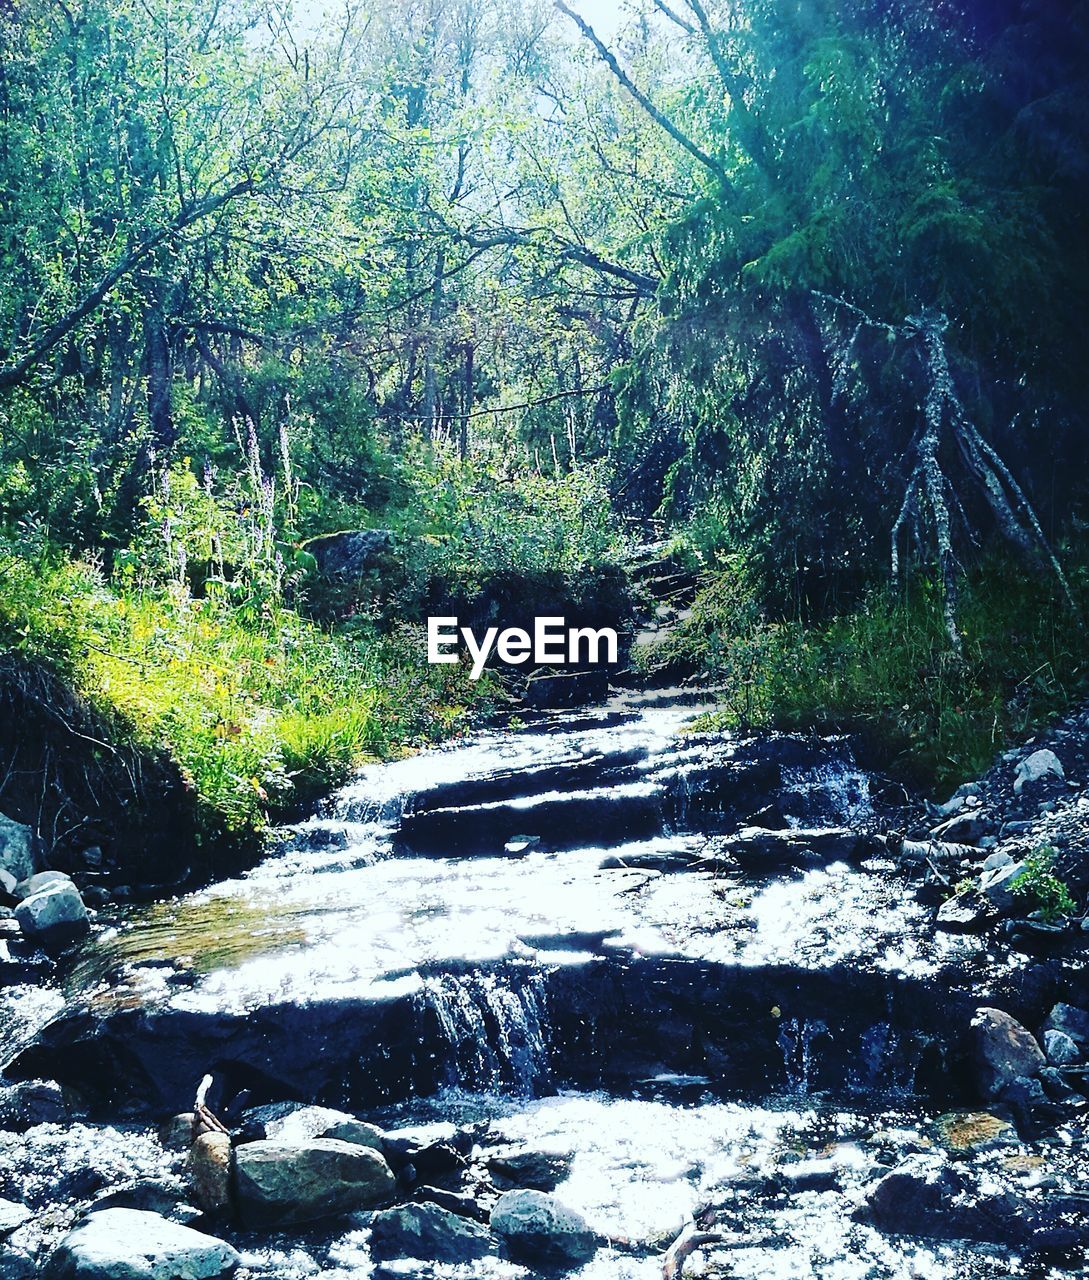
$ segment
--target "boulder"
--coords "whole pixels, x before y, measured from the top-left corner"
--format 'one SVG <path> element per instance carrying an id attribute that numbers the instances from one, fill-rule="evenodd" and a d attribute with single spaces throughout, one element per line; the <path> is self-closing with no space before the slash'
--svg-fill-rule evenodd
<path id="1" fill-rule="evenodd" d="M 372 1221 L 370 1246 L 372 1256 L 378 1260 L 409 1258 L 429 1261 L 459 1263 L 480 1259 L 498 1252 L 498 1241 L 484 1226 L 463 1216 L 448 1211 L 433 1203 L 413 1203 L 382 1211 Z"/>
<path id="2" fill-rule="evenodd" d="M 412 1189 L 412 1201 L 419 1203 L 432 1203 L 452 1213 L 482 1222 L 488 1222 L 489 1213 L 470 1193 L 453 1191 L 425 1184 Z"/>
<path id="3" fill-rule="evenodd" d="M 0 866 L 0 895 L 10 900 L 14 900 L 18 882 L 18 878 L 9 871 Z"/>
<path id="4" fill-rule="evenodd" d="M 17 899 L 22 900 L 53 884 L 73 884 L 71 877 L 66 873 L 55 870 L 45 870 L 31 875 L 20 880 L 15 889 L 14 895 Z"/>
<path id="5" fill-rule="evenodd" d="M 396 1187 L 394 1176 L 382 1155 L 369 1147 L 319 1137 L 304 1143 L 259 1141 L 236 1147 L 234 1169 L 234 1201 L 242 1222 L 249 1227 L 280 1226 L 314 1221 L 375 1208 L 390 1200 Z"/>
<path id="6" fill-rule="evenodd" d="M 191 1228 L 167 1221 L 155 1213 L 123 1208 L 113 1208 L 90 1214 L 62 1239 L 46 1265 L 43 1275 L 49 1280 L 210 1280 L 231 1274 L 240 1263 L 240 1255 L 228 1244 Z"/>
<path id="7" fill-rule="evenodd" d="M 195 1113 L 187 1112 L 173 1116 L 159 1128 L 159 1139 L 163 1146 L 169 1150 L 179 1152 L 187 1152 L 193 1144 Z"/>
<path id="8" fill-rule="evenodd" d="M 870 1217 L 877 1226 L 889 1231 L 926 1235 L 955 1234 L 956 1224 L 952 1208 L 955 1200 L 964 1187 L 964 1181 L 941 1156 L 912 1155 L 865 1190 L 865 1203 Z"/>
<path id="9" fill-rule="evenodd" d="M 934 1124 L 939 1143 L 954 1157 L 963 1157 L 1000 1146 L 1019 1145 L 1019 1138 L 1015 1128 L 1009 1121 L 986 1111 L 971 1112 L 957 1111 L 939 1116 Z"/>
<path id="10" fill-rule="evenodd" d="M 0 1240 L 5 1238 L 31 1219 L 33 1214 L 26 1206 L 0 1197 Z"/>
<path id="11" fill-rule="evenodd" d="M 516 1186 L 550 1192 L 561 1181 L 569 1175 L 573 1161 L 572 1153 L 534 1150 L 522 1150 L 499 1153 L 491 1157 L 487 1163 L 488 1170 Z"/>
<path id="12" fill-rule="evenodd" d="M 973 1047 L 972 1061 L 978 1085 L 984 1097 L 990 1099 L 996 1098 L 1015 1080 L 1022 1077 L 1033 1078 L 1047 1065 L 1046 1058 L 1031 1033 L 1006 1012 L 991 1008 L 979 1008 L 971 1024 Z"/>
<path id="13" fill-rule="evenodd" d="M 81 936 L 90 928 L 87 910 L 75 885 L 68 881 L 51 883 L 23 899 L 16 909 L 16 918 L 25 936 L 48 949 L 63 946 Z"/>
<path id="14" fill-rule="evenodd" d="M 995 908 L 1001 911 L 1011 910 L 1016 904 L 1018 896 L 1012 889 L 1012 885 L 1027 870 L 1024 861 L 1009 862 L 991 871 L 985 871 L 979 881 L 980 891 Z"/>
<path id="15" fill-rule="evenodd" d="M 328 1136 L 331 1129 L 340 1124 L 355 1121 L 351 1115 L 329 1108 L 292 1102 L 284 1102 L 255 1107 L 244 1112 L 242 1119 L 243 1141 L 267 1139 L 282 1142 L 303 1142 L 322 1136 Z"/>
<path id="16" fill-rule="evenodd" d="M 0 1089 L 0 1128 L 21 1133 L 42 1124 L 63 1124 L 70 1118 L 69 1109 L 61 1086 L 53 1081 L 32 1080 L 22 1081 Z"/>
<path id="17" fill-rule="evenodd" d="M 218 1131 L 202 1133 L 191 1146 L 188 1163 L 189 1175 L 194 1201 L 204 1212 L 215 1215 L 224 1213 L 230 1208 L 230 1194 L 232 1159 L 232 1144 L 229 1135 Z"/>
<path id="18" fill-rule="evenodd" d="M 319 572 L 325 578 L 342 582 L 359 578 L 365 571 L 374 567 L 393 546 L 393 534 L 387 529 L 365 529 L 330 534 L 314 538 L 303 544 L 302 550 L 312 556 Z"/>
<path id="19" fill-rule="evenodd" d="M 1083 1048 L 1089 1048 L 1089 1011 L 1063 1003 L 1058 1003 L 1051 1010 L 1043 1025 L 1043 1030 L 1057 1030 L 1063 1032 Z"/>
<path id="20" fill-rule="evenodd" d="M 1044 1031 L 1042 1039 L 1047 1062 L 1054 1066 L 1064 1066 L 1078 1062 L 1083 1055 L 1076 1041 L 1065 1032 L 1057 1029 L 1053 1028 Z"/>
<path id="21" fill-rule="evenodd" d="M 537 1190 L 514 1190 L 501 1195 L 491 1213 L 491 1229 L 503 1239 L 513 1260 L 534 1264 L 568 1266 L 584 1263 L 594 1256 L 601 1242 L 600 1238 L 583 1217 L 548 1194 Z"/>
<path id="22" fill-rule="evenodd" d="M 0 868 L 13 876 L 17 882 L 35 874 L 37 862 L 37 842 L 31 828 L 0 813 Z"/>
<path id="23" fill-rule="evenodd" d="M 383 1131 L 372 1125 L 356 1119 L 346 1119 L 321 1132 L 318 1136 L 367 1147 L 381 1151 L 383 1146 L 384 1136 Z"/>
<path id="24" fill-rule="evenodd" d="M 1014 780 L 1014 792 L 1019 795 L 1026 785 L 1033 785 L 1047 778 L 1063 779 L 1065 775 L 1061 762 L 1052 750 L 1044 748 L 1033 752 L 1021 760 L 1016 769 Z"/>

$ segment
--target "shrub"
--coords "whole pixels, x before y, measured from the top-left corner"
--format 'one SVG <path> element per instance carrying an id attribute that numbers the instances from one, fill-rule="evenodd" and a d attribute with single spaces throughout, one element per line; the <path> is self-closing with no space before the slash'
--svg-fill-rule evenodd
<path id="1" fill-rule="evenodd" d="M 1055 873 L 1056 850 L 1050 846 L 1042 846 L 1025 857 L 1025 869 L 1011 882 L 1010 889 L 1014 894 L 1031 898 L 1044 921 L 1051 922 L 1076 912 L 1077 906 L 1066 885 Z"/>

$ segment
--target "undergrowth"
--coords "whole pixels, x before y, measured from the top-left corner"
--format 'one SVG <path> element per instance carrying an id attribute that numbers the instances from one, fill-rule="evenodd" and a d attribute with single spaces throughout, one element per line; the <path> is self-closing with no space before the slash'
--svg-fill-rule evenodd
<path id="1" fill-rule="evenodd" d="M 378 638 L 337 638 L 269 598 L 255 611 L 242 611 L 219 599 L 194 597 L 182 583 L 122 590 L 110 585 L 95 564 L 46 555 L 34 558 L 5 551 L 0 543 L 0 645 L 57 672 L 116 728 L 117 736 L 150 751 L 167 750 L 195 793 L 204 837 L 259 831 L 342 781 L 358 763 L 453 733 L 465 722 L 471 701 L 485 701 L 492 691 L 487 682 L 471 687 L 457 667 L 429 667 L 421 661 L 423 638 L 398 632 Z"/>
<path id="2" fill-rule="evenodd" d="M 1081 608 L 1072 612 L 1045 575 L 1006 559 L 992 559 L 963 577 L 958 614 L 964 658 L 952 654 L 944 631 L 939 590 L 933 578 L 920 572 L 901 589 L 876 589 L 859 608 L 820 624 L 770 620 L 763 612 L 741 566 L 714 575 L 699 592 L 689 620 L 642 657 L 646 670 L 676 668 L 700 673 L 722 685 L 721 705 L 702 722 L 713 727 L 845 728 L 863 733 L 893 763 L 926 784 L 947 786 L 982 772 L 1004 744 L 1027 734 L 1089 691 L 1089 669 L 1082 618 L 1089 607 L 1089 556 L 1067 556 L 1067 569 Z"/>

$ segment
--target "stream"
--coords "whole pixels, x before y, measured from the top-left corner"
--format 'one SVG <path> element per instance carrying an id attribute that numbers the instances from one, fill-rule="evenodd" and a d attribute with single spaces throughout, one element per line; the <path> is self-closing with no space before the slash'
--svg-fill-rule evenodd
<path id="1" fill-rule="evenodd" d="M 212 1074 L 214 1109 L 235 1127 L 270 1103 L 307 1103 L 351 1113 L 427 1148 L 453 1146 L 470 1154 L 432 1179 L 455 1194 L 494 1199 L 488 1158 L 511 1147 L 549 1154 L 559 1163 L 555 1193 L 610 1242 L 575 1272 L 582 1280 L 648 1280 L 662 1276 L 662 1253 L 694 1215 L 711 1213 L 723 1240 L 691 1263 L 685 1275 L 862 1280 L 1061 1275 L 1070 1261 L 1015 1252 L 999 1239 L 944 1239 L 881 1230 L 860 1211 L 864 1189 L 902 1160 L 934 1152 L 936 1116 L 977 1106 L 953 1028 L 967 1025 L 976 1006 L 1018 998 L 1019 964 L 972 935 L 941 932 L 876 838 L 895 817 L 845 738 L 685 733 L 700 706 L 682 692 L 626 693 L 597 709 L 543 715 L 525 728 L 491 732 L 401 761 L 367 767 L 315 817 L 280 833 L 271 853 L 252 871 L 167 902 L 109 907 L 52 982 L 4 987 L 0 1015 L 10 1078 L 57 1080 L 81 1097 L 72 1115 L 0 1137 L 0 1196 L 17 1189 L 36 1217 L 9 1238 L 0 1276 L 28 1276 L 82 1206 L 130 1187 L 134 1198 L 185 1197 L 178 1157 L 155 1137 L 162 1120 L 191 1108 L 197 1082 Z M 372 1261 L 366 1218 L 270 1235 L 216 1228 L 242 1252 L 244 1277 L 529 1277 L 539 1272 L 497 1258 L 461 1264 Z M 1078 1163 L 1062 1133 L 1032 1151 L 1001 1142 L 970 1158 L 994 1187 L 1074 1186 Z"/>

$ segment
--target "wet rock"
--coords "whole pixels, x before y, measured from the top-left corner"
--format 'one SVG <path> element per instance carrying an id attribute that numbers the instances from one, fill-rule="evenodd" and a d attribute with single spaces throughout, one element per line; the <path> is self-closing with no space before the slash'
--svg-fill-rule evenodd
<path id="1" fill-rule="evenodd" d="M 175 1221 L 187 1219 L 193 1221 L 201 1216 L 200 1211 L 192 1206 L 183 1204 L 184 1192 L 180 1182 L 146 1178 L 135 1180 L 106 1190 L 95 1198 L 91 1211 L 96 1212 L 110 1208 L 125 1208 L 155 1213 Z"/>
<path id="2" fill-rule="evenodd" d="M 1043 1053 L 1032 1035 L 1007 1012 L 991 1008 L 979 1008 L 971 1024 L 973 1044 L 973 1065 L 978 1085 L 984 1097 L 990 1099 L 997 1098 L 1016 1078 L 1036 1076 L 1047 1063 Z"/>
<path id="3" fill-rule="evenodd" d="M 937 926 L 949 932 L 972 932 L 982 930 L 995 918 L 991 906 L 974 895 L 957 894 L 942 903 L 937 912 L 936 919 Z"/>
<path id="4" fill-rule="evenodd" d="M 1017 895 L 1013 892 L 1012 885 L 1027 870 L 1023 861 L 1009 863 L 989 872 L 984 872 L 980 879 L 979 885 L 980 891 L 996 909 L 1003 911 L 1011 910 L 1017 902 Z"/>
<path id="5" fill-rule="evenodd" d="M 242 1118 L 242 1141 L 269 1140 L 281 1142 L 302 1142 L 325 1135 L 336 1125 L 355 1121 L 353 1116 L 333 1109 L 291 1102 L 269 1104 L 244 1111 Z"/>
<path id="6" fill-rule="evenodd" d="M 1079 1045 L 1066 1032 L 1053 1028 L 1044 1031 L 1042 1039 L 1046 1058 L 1049 1063 L 1055 1066 L 1063 1066 L 1078 1062 L 1082 1055 Z"/>
<path id="7" fill-rule="evenodd" d="M 15 898 L 23 900 L 54 884 L 73 884 L 71 877 L 64 872 L 53 870 L 46 870 L 31 875 L 21 880 L 17 885 L 15 891 Z"/>
<path id="8" fill-rule="evenodd" d="M 1067 1079 L 1059 1068 L 1050 1066 L 1041 1070 L 1039 1079 L 1047 1098 L 1054 1102 L 1076 1106 L 1079 1110 L 1088 1105 L 1083 1095 L 1072 1089 Z"/>
<path id="9" fill-rule="evenodd" d="M 999 1101 L 1011 1111 L 1020 1129 L 1030 1137 L 1037 1136 L 1040 1127 L 1059 1122 L 1063 1117 L 1063 1109 L 1049 1099 L 1039 1077 L 1018 1076 L 1004 1087 L 999 1095 Z"/>
<path id="10" fill-rule="evenodd" d="M 355 1144 L 382 1151 L 385 1134 L 375 1126 L 356 1119 L 346 1119 L 321 1132 L 318 1136 Z"/>
<path id="11" fill-rule="evenodd" d="M 866 1189 L 865 1204 L 872 1221 L 881 1228 L 896 1232 L 924 1234 L 946 1234 L 953 1226 L 951 1209 L 954 1201 L 964 1188 L 964 1179 L 940 1156 L 914 1155 Z"/>
<path id="12" fill-rule="evenodd" d="M 981 868 L 982 873 L 994 872 L 1002 868 L 1013 864 L 1015 860 L 1010 854 L 1004 851 L 998 851 L 989 855 L 984 861 Z"/>
<path id="13" fill-rule="evenodd" d="M 434 1203 L 416 1203 L 385 1210 L 375 1215 L 371 1228 L 371 1254 L 378 1260 L 405 1258 L 456 1263 L 478 1259 L 498 1253 L 498 1240 L 481 1224 L 447 1210 Z"/>
<path id="14" fill-rule="evenodd" d="M 505 1193 L 496 1203 L 491 1214 L 491 1229 L 502 1237 L 512 1258 L 519 1261 L 549 1265 L 574 1265 L 585 1262 L 594 1256 L 600 1243 L 598 1235 L 580 1215 L 546 1193 L 533 1190 L 518 1190 Z"/>
<path id="15" fill-rule="evenodd" d="M 748 826 L 734 835 L 709 842 L 711 851 L 700 858 L 701 865 L 729 865 L 735 863 L 744 867 L 762 867 L 799 864 L 811 861 L 825 862 L 857 859 L 872 851 L 873 843 L 870 836 L 845 828 L 774 830 Z"/>
<path id="16" fill-rule="evenodd" d="M 778 1184 L 790 1193 L 839 1191 L 843 1188 L 841 1172 L 833 1160 L 807 1160 L 794 1167 L 785 1167 L 777 1172 L 776 1177 Z"/>
<path id="17" fill-rule="evenodd" d="M 193 1144 L 190 1151 L 188 1165 L 189 1176 L 195 1203 L 205 1212 L 213 1215 L 224 1213 L 229 1209 L 231 1201 L 232 1144 L 229 1135 L 219 1132 L 207 1132 L 200 1135 Z"/>
<path id="18" fill-rule="evenodd" d="M 20 1133 L 41 1124 L 64 1124 L 69 1118 L 69 1108 L 61 1086 L 51 1081 L 35 1080 L 19 1082 L 0 1090 L 0 1128 L 12 1130 Z"/>
<path id="19" fill-rule="evenodd" d="M 541 837 L 537 835 L 514 835 L 504 843 L 504 853 L 513 856 L 520 856 L 541 845 Z"/>
<path id="20" fill-rule="evenodd" d="M 31 1219 L 33 1213 L 26 1206 L 6 1199 L 0 1199 L 0 1239 L 5 1238 Z"/>
<path id="21" fill-rule="evenodd" d="M 450 1191 L 445 1189 L 428 1185 L 423 1185 L 413 1189 L 412 1200 L 419 1203 L 433 1203 L 454 1214 L 482 1222 L 488 1222 L 488 1211 L 472 1196 L 466 1193 Z"/>
<path id="22" fill-rule="evenodd" d="M 1033 785 L 1048 777 L 1063 779 L 1065 775 L 1061 762 L 1052 750 L 1045 748 L 1033 752 L 1020 762 L 1015 772 L 1013 788 L 1015 794 L 1020 794 L 1026 785 Z"/>
<path id="23" fill-rule="evenodd" d="M 320 1138 L 301 1144 L 260 1140 L 235 1149 L 234 1200 L 243 1223 L 248 1227 L 279 1226 L 314 1221 L 377 1207 L 389 1200 L 395 1190 L 395 1178 L 382 1155 L 368 1147 Z"/>
<path id="24" fill-rule="evenodd" d="M 182 1152 L 188 1151 L 193 1142 L 195 1115 L 191 1111 L 174 1116 L 159 1129 L 159 1137 L 163 1146 L 172 1151 Z"/>
<path id="25" fill-rule="evenodd" d="M 34 874 L 37 863 L 37 842 L 31 828 L 0 813 L 0 868 L 14 877 L 16 881 L 20 881 Z"/>
<path id="26" fill-rule="evenodd" d="M 1043 1031 L 1054 1030 L 1061 1031 L 1084 1048 L 1089 1047 L 1089 1011 L 1063 1003 L 1058 1003 L 1051 1010 L 1043 1025 Z"/>
<path id="27" fill-rule="evenodd" d="M 939 1142 L 952 1156 L 961 1157 L 1002 1146 L 1020 1145 L 1020 1141 L 1015 1128 L 1009 1121 L 986 1111 L 971 1112 L 957 1111 L 939 1116 L 933 1125 Z"/>
<path id="28" fill-rule="evenodd" d="M 241 1257 L 229 1244 L 188 1227 L 167 1221 L 155 1213 L 116 1207 L 91 1214 L 63 1239 L 48 1261 L 43 1274 L 47 1280 L 210 1280 L 233 1273 Z"/>
<path id="29" fill-rule="evenodd" d="M 391 1167 L 399 1173 L 411 1164 L 414 1171 L 413 1182 L 416 1178 L 424 1179 L 454 1172 L 465 1167 L 466 1159 L 473 1143 L 467 1134 L 457 1134 L 451 1140 L 423 1143 L 414 1137 L 384 1136 L 382 1149 Z"/>
<path id="30" fill-rule="evenodd" d="M 528 706 L 540 709 L 551 709 L 575 706 L 603 701 L 608 694 L 609 682 L 609 669 L 603 666 L 594 669 L 567 671 L 542 671 L 531 676 L 526 683 L 523 699 Z"/>
<path id="31" fill-rule="evenodd" d="M 18 882 L 18 878 L 5 868 L 0 867 L 0 895 L 10 900 L 14 900 Z"/>
<path id="32" fill-rule="evenodd" d="M 554 1190 L 557 1184 L 569 1175 L 573 1161 L 573 1154 L 545 1151 L 523 1150 L 497 1154 L 490 1158 L 487 1163 L 488 1170 L 518 1187 L 547 1191 Z"/>
<path id="33" fill-rule="evenodd" d="M 16 917 L 26 937 L 47 948 L 60 947 L 81 936 L 89 930 L 89 920 L 86 908 L 74 884 L 69 881 L 49 883 L 23 899 L 16 909 Z"/>

